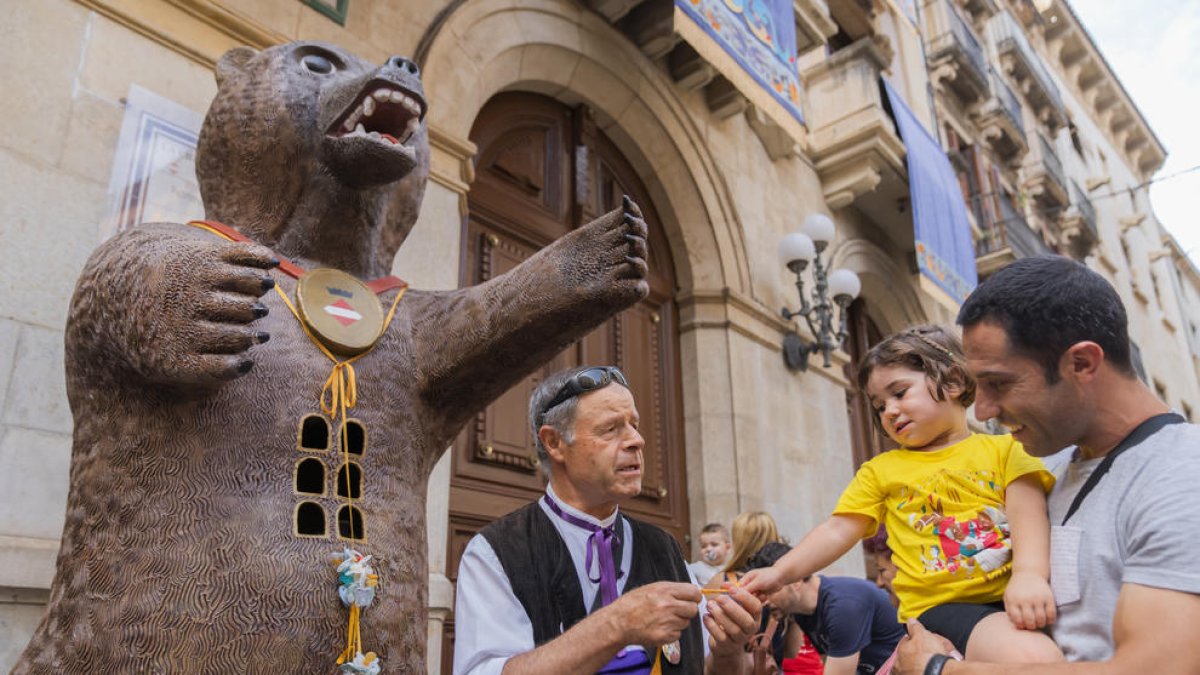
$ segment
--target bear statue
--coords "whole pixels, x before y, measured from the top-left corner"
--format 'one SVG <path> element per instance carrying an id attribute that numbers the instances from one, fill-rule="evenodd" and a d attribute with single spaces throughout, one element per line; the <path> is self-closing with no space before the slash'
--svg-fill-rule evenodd
<path id="1" fill-rule="evenodd" d="M 331 673 L 347 644 L 349 610 L 339 597 L 335 554 L 349 548 L 371 558 L 373 600 L 359 615 L 362 651 L 375 651 L 385 673 L 426 673 L 427 595 L 426 486 L 430 471 L 467 419 L 578 338 L 646 295 L 646 223 L 632 201 L 564 236 L 508 273 L 473 287 L 437 292 L 409 291 L 389 274 L 395 254 L 417 218 L 429 170 L 427 106 L 417 65 L 401 56 L 373 65 L 331 44 L 299 42 L 263 49 L 237 48 L 224 55 L 216 66 L 218 91 L 204 122 L 197 150 L 197 172 L 208 225 L 149 223 L 125 230 L 99 246 L 84 268 L 72 301 L 66 332 L 66 376 L 75 430 L 66 519 L 48 610 L 15 668 L 15 673 Z M 388 310 L 362 343 L 333 333 Z"/>

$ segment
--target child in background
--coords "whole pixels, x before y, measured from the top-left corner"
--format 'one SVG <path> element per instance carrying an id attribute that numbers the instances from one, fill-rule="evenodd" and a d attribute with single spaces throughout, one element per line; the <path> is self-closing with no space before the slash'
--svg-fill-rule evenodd
<path id="1" fill-rule="evenodd" d="M 927 628 L 948 638 L 967 659 L 1012 664 L 1063 661 L 1062 653 L 1041 629 L 1055 620 L 1055 602 L 1049 586 L 1049 531 L 1045 495 L 1053 484 L 1053 477 L 1010 436 L 972 434 L 967 424 L 967 409 L 974 400 L 975 384 L 966 369 L 960 343 L 954 335 L 937 326 L 917 326 L 888 337 L 870 350 L 859 367 L 858 385 L 866 393 L 886 434 L 902 446 L 865 462 L 842 495 L 832 515 L 772 567 L 750 572 L 742 579 L 741 587 L 762 597 L 821 570 L 885 525 L 897 571 L 892 585 L 899 600 L 898 619 L 918 618 Z"/>
<path id="2" fill-rule="evenodd" d="M 699 537 L 700 558 L 688 565 L 695 577 L 698 584 L 702 586 L 708 583 L 712 577 L 723 570 L 731 551 L 732 546 L 728 530 L 722 525 L 718 523 L 708 523 L 702 530 Z"/>

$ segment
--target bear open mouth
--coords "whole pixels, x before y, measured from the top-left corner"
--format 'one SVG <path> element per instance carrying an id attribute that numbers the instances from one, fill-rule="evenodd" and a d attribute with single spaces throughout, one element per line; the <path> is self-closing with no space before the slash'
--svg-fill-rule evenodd
<path id="1" fill-rule="evenodd" d="M 405 145 L 418 128 L 424 115 L 425 103 L 421 96 L 394 84 L 383 81 L 373 81 L 365 87 L 359 97 L 333 125 L 327 134 L 334 137 L 344 137 L 363 136 L 396 145 Z"/>

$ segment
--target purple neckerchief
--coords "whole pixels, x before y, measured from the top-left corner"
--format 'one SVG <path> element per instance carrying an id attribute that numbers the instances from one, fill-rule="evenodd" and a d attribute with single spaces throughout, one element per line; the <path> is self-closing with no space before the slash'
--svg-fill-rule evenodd
<path id="1" fill-rule="evenodd" d="M 611 603 L 618 597 L 616 580 L 623 576 L 623 572 L 617 571 L 613 556 L 613 544 L 621 540 L 614 530 L 616 525 L 620 522 L 620 518 L 615 518 L 612 525 L 604 527 L 592 523 L 565 512 L 547 492 L 544 497 L 548 507 L 561 519 L 568 523 L 592 532 L 588 539 L 585 566 L 585 573 L 590 581 L 600 583 L 601 606 L 606 606 Z M 598 554 L 599 578 L 592 578 L 590 574 L 593 558 L 593 548 Z"/>

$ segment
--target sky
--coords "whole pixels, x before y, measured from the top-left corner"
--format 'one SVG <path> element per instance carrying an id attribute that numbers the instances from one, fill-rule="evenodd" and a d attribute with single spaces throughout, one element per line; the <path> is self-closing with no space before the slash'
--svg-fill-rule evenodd
<path id="1" fill-rule="evenodd" d="M 1155 178 L 1160 179 L 1200 165 L 1200 3 L 1195 0 L 1068 0 L 1168 153 L 1166 162 Z M 1200 266 L 1200 169 L 1180 176 L 1156 182 L 1149 187 L 1152 206 L 1160 221 L 1175 237 L 1195 265 Z"/>

